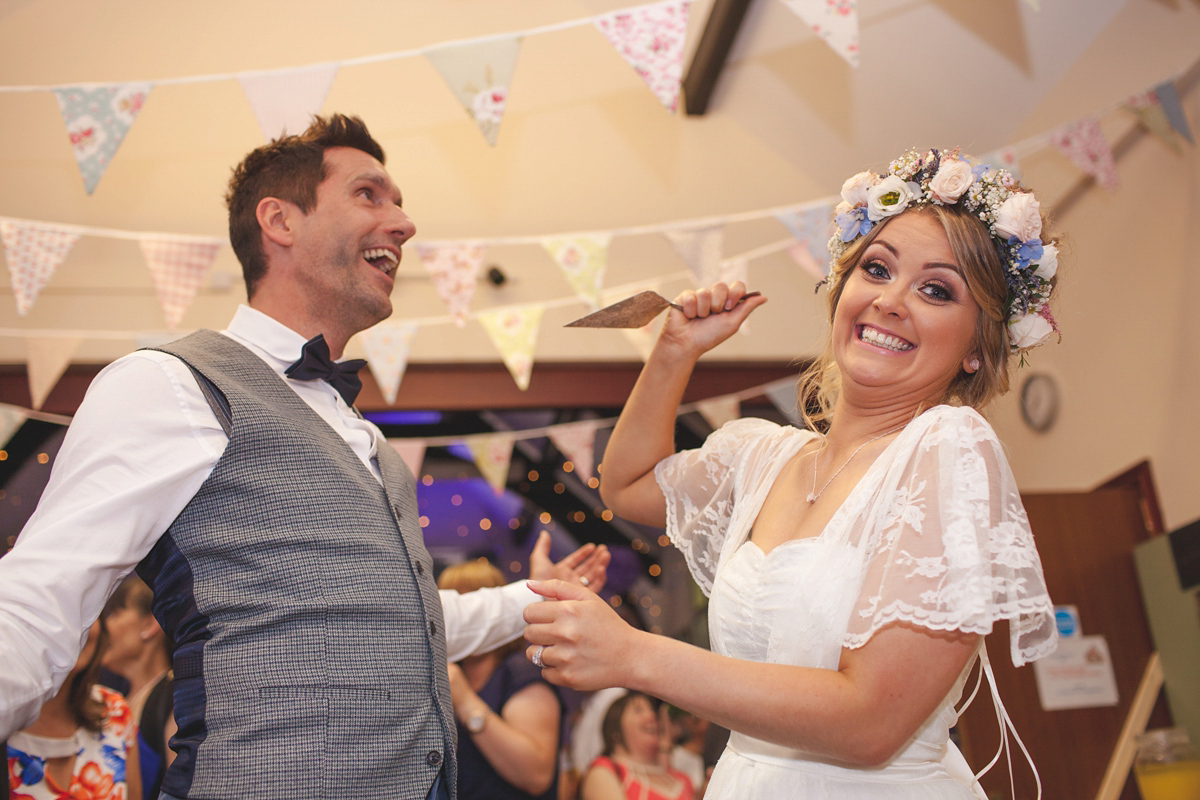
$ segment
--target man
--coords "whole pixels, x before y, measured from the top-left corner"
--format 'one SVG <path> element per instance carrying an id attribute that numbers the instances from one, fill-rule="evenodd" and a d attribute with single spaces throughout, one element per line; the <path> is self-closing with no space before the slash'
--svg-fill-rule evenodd
<path id="1" fill-rule="evenodd" d="M 522 584 L 467 595 L 437 594 L 419 527 L 412 475 L 376 429 L 352 408 L 357 379 L 334 364 L 352 335 L 390 316 L 395 269 L 415 229 L 383 164 L 384 153 L 359 119 L 336 115 L 252 152 L 235 170 L 227 197 L 231 241 L 245 273 L 248 297 L 225 332 L 200 331 L 155 351 L 140 351 L 113 362 L 93 383 L 64 441 L 42 501 L 0 569 L 0 737 L 29 722 L 73 664 L 85 633 L 114 587 L 133 566 L 155 592 L 155 614 L 174 643 L 176 757 L 161 787 L 167 798 L 448 797 L 455 793 L 454 726 L 445 664 L 517 637 L 523 628 L 522 610 L 534 597 Z M 602 581 L 608 553 L 587 546 L 552 566 L 545 536 L 531 555 L 531 574 Z"/>

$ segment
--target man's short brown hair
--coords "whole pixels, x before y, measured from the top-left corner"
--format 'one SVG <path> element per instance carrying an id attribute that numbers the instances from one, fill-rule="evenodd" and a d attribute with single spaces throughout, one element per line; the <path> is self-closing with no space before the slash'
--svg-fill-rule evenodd
<path id="1" fill-rule="evenodd" d="M 257 205 L 264 197 L 274 197 L 294 204 L 304 213 L 311 211 L 316 202 L 317 187 L 327 176 L 324 160 L 324 150 L 335 147 L 347 147 L 363 151 L 384 164 L 385 154 L 359 117 L 334 114 L 327 117 L 316 116 L 306 131 L 297 135 L 285 135 L 249 153 L 233 171 L 226 197 L 229 216 L 229 234 L 232 247 L 242 266 L 248 297 L 252 297 L 259 281 L 266 272 L 266 258 L 256 214 Z"/>

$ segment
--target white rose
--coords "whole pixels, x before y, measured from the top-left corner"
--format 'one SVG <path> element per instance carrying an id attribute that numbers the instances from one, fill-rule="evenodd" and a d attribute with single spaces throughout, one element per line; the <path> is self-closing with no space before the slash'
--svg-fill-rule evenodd
<path id="1" fill-rule="evenodd" d="M 1035 275 L 1043 280 L 1049 281 L 1056 274 L 1057 266 L 1058 252 L 1055 244 L 1045 244 L 1043 247 L 1043 252 L 1042 256 L 1036 263 Z"/>
<path id="2" fill-rule="evenodd" d="M 1047 340 L 1053 332 L 1053 327 L 1045 318 L 1035 312 L 1031 312 L 1016 320 L 1009 323 L 1009 339 L 1016 348 L 1022 350 L 1038 346 Z"/>
<path id="3" fill-rule="evenodd" d="M 1031 193 L 1018 193 L 1010 196 L 1001 206 L 997 214 L 995 226 L 997 232 L 1007 239 L 1014 236 L 1022 243 L 1040 237 L 1042 224 L 1039 210 L 1040 204 Z"/>
<path id="4" fill-rule="evenodd" d="M 855 206 L 848 202 L 842 201 L 835 207 L 834 212 L 835 217 L 839 216 L 852 210 Z"/>
<path id="5" fill-rule="evenodd" d="M 867 211 L 868 219 L 875 222 L 902 212 L 914 198 L 914 194 L 907 182 L 895 175 L 889 175 L 867 191 Z"/>
<path id="6" fill-rule="evenodd" d="M 845 181 L 841 190 L 841 196 L 846 203 L 853 207 L 866 205 L 868 190 L 879 182 L 879 178 L 876 174 L 869 172 L 860 172 Z"/>
<path id="7" fill-rule="evenodd" d="M 938 201 L 948 204 L 953 204 L 964 194 L 974 181 L 974 176 L 970 164 L 965 161 L 956 159 L 942 162 L 937 172 L 929 183 L 929 188 Z"/>

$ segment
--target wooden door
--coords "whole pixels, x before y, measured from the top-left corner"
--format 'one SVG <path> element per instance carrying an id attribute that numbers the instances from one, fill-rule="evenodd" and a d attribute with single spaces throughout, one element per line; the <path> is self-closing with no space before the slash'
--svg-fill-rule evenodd
<path id="1" fill-rule="evenodd" d="M 1010 654 L 1007 622 L 997 626 L 986 642 L 1002 699 L 1041 776 L 1043 797 L 1049 800 L 1094 800 L 1129 707 L 1153 648 L 1138 586 L 1132 553 L 1133 546 L 1151 534 L 1144 487 L 1125 485 L 1077 493 L 1030 493 L 1022 496 L 1042 559 L 1050 595 L 1056 603 L 1077 606 L 1084 635 L 1105 635 L 1115 670 L 1120 702 L 1115 707 L 1044 711 L 1040 704 L 1032 665 L 1014 669 Z M 958 724 L 965 756 L 976 771 L 988 763 L 999 745 L 997 721 L 985 689 Z M 1037 795 L 1033 777 L 1017 745 L 1011 745 L 1016 800 L 1034 799 Z M 1003 759 L 981 780 L 990 797 L 1010 797 L 1009 774 Z M 1149 727 L 1169 726 L 1169 714 L 1161 697 Z M 1137 800 L 1139 795 L 1131 777 L 1121 800 Z"/>

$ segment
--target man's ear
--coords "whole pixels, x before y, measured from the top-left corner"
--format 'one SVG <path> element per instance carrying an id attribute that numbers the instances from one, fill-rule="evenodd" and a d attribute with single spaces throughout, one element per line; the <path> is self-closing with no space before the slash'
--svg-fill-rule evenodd
<path id="1" fill-rule="evenodd" d="M 266 197 L 261 199 L 256 207 L 256 217 L 261 230 L 268 239 L 275 244 L 284 247 L 291 246 L 293 242 L 293 232 L 292 227 L 293 215 L 297 209 L 292 204 L 274 197 Z"/>

